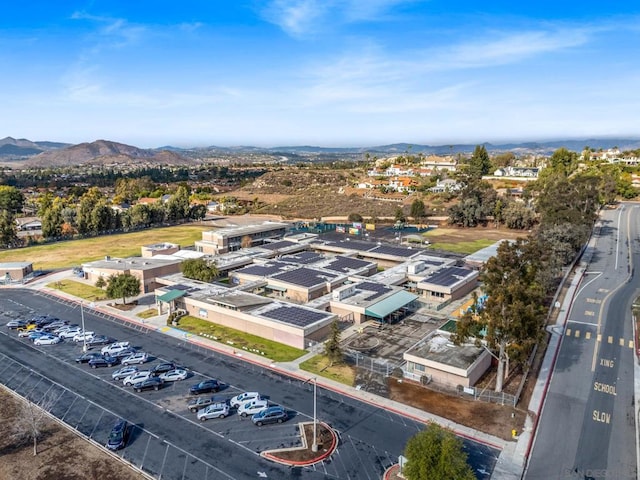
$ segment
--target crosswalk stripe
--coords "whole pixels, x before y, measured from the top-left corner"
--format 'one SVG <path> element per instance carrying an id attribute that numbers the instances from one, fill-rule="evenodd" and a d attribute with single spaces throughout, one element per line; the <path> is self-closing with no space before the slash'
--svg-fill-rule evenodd
<path id="1" fill-rule="evenodd" d="M 612 336 L 608 336 L 608 343 L 611 344 L 613 343 L 613 338 Z"/>
<path id="2" fill-rule="evenodd" d="M 567 328 L 566 331 L 566 335 L 569 336 L 571 335 L 572 330 L 569 328 Z"/>
<path id="3" fill-rule="evenodd" d="M 629 348 L 633 348 L 633 340 L 629 340 L 628 345 Z"/>
<path id="4" fill-rule="evenodd" d="M 624 340 L 623 338 L 620 338 L 619 343 L 620 346 L 624 346 L 625 341 Z"/>
<path id="5" fill-rule="evenodd" d="M 591 337 L 591 332 L 586 332 L 585 335 L 585 337 L 588 341 Z"/>
<path id="6" fill-rule="evenodd" d="M 600 342 L 602 341 L 602 336 L 603 335 L 599 334 L 597 336 L 597 341 Z"/>
<path id="7" fill-rule="evenodd" d="M 575 338 L 579 338 L 580 336 L 580 330 L 575 330 Z"/>

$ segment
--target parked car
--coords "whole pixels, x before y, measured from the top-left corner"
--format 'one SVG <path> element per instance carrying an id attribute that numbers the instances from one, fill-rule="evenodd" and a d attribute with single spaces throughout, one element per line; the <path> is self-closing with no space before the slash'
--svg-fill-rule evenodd
<path id="1" fill-rule="evenodd" d="M 209 405 L 216 402 L 215 397 L 199 397 L 192 400 L 188 403 L 187 407 L 193 414 L 199 410 L 204 408 Z"/>
<path id="2" fill-rule="evenodd" d="M 34 345 L 53 345 L 61 342 L 63 340 L 59 337 L 51 335 L 46 335 L 48 336 L 42 336 L 34 340 Z"/>
<path id="3" fill-rule="evenodd" d="M 257 400 L 261 398 L 260 394 L 257 392 L 244 392 L 240 394 L 231 398 L 230 401 L 230 407 L 238 407 L 250 401 Z"/>
<path id="4" fill-rule="evenodd" d="M 45 331 L 40 328 L 36 327 L 35 324 L 34 324 L 27 326 L 33 328 L 19 328 L 18 331 L 18 336 L 21 337 L 28 337 L 33 333 L 46 333 Z"/>
<path id="5" fill-rule="evenodd" d="M 197 416 L 198 420 L 205 422 L 207 419 L 218 418 L 222 419 L 229 415 L 229 406 L 223 402 L 215 403 L 209 405 L 205 408 L 197 412 Z"/>
<path id="6" fill-rule="evenodd" d="M 12 320 L 6 323 L 6 327 L 10 329 L 16 329 L 24 327 L 28 325 L 28 324 L 27 320 L 21 319 L 15 319 L 17 320 Z"/>
<path id="7" fill-rule="evenodd" d="M 112 379 L 115 380 L 122 380 L 130 375 L 132 375 L 138 372 L 138 367 L 134 366 L 124 366 L 117 370 L 112 373 Z"/>
<path id="8" fill-rule="evenodd" d="M 49 324 L 59 320 L 59 318 L 53 316 L 45 315 L 39 315 L 39 316 L 32 317 L 31 322 L 41 327 Z"/>
<path id="9" fill-rule="evenodd" d="M 178 381 L 186 379 L 188 375 L 188 371 L 183 369 L 175 369 L 168 372 L 163 373 L 158 376 L 165 382 L 174 381 Z"/>
<path id="10" fill-rule="evenodd" d="M 147 353 L 143 352 L 137 352 L 122 359 L 122 365 L 141 364 L 147 362 L 149 357 Z"/>
<path id="11" fill-rule="evenodd" d="M 194 395 L 198 395 L 203 393 L 216 392 L 220 391 L 220 383 L 214 379 L 202 381 L 197 384 L 191 386 L 189 392 Z"/>
<path id="12" fill-rule="evenodd" d="M 116 422 L 110 433 L 106 446 L 109 450 L 117 450 L 125 447 L 128 435 L 128 430 L 129 430 L 127 422 L 121 419 Z"/>
<path id="13" fill-rule="evenodd" d="M 287 413 L 282 407 L 278 406 L 273 406 L 261 411 L 262 412 L 257 413 L 252 416 L 252 421 L 256 426 L 260 426 L 271 423 L 280 423 L 284 422 L 287 418 Z"/>
<path id="14" fill-rule="evenodd" d="M 242 405 L 240 405 L 237 412 L 239 416 L 245 417 L 256 414 L 269 407 L 268 401 L 263 399 L 256 399 L 258 400 L 253 400 Z"/>
<path id="15" fill-rule="evenodd" d="M 169 372 L 169 371 L 180 368 L 178 365 L 172 362 L 165 362 L 154 366 L 151 370 L 153 375 L 157 376 L 163 373 Z"/>
<path id="16" fill-rule="evenodd" d="M 68 329 L 61 331 L 58 335 L 63 338 L 68 339 L 73 339 L 77 334 L 81 334 L 83 330 L 79 327 L 72 327 Z"/>
<path id="17" fill-rule="evenodd" d="M 160 377 L 151 376 L 134 384 L 133 387 L 135 391 L 140 392 L 146 389 L 150 389 L 159 390 L 164 382 Z"/>
<path id="18" fill-rule="evenodd" d="M 136 353 L 136 351 L 133 347 L 129 347 L 119 352 L 110 355 L 116 358 L 123 359 Z"/>
<path id="19" fill-rule="evenodd" d="M 98 352 L 87 352 L 82 354 L 75 358 L 76 363 L 88 363 L 91 359 L 96 358 L 101 356 L 102 355 Z"/>
<path id="20" fill-rule="evenodd" d="M 101 354 L 101 355 L 93 358 L 89 360 L 88 364 L 93 368 L 104 367 L 111 367 L 118 363 L 118 359 L 110 356 Z"/>
<path id="21" fill-rule="evenodd" d="M 122 342 L 117 342 L 104 346 L 101 350 L 101 354 L 105 354 L 114 355 L 131 347 L 128 341 Z"/>
<path id="22" fill-rule="evenodd" d="M 36 324 L 27 324 L 25 325 L 17 328 L 18 332 L 28 332 L 35 329 L 43 330 L 43 329 L 39 327 L 38 328 Z"/>
<path id="23" fill-rule="evenodd" d="M 127 386 L 131 386 L 136 383 L 150 377 L 151 376 L 151 372 L 147 370 L 143 371 L 139 371 L 128 376 L 123 379 L 123 385 Z"/>
<path id="24" fill-rule="evenodd" d="M 51 335 L 46 332 L 45 332 L 40 329 L 34 329 L 30 331 L 29 330 L 27 337 L 28 338 L 32 341 L 43 336 L 49 336 Z"/>
<path id="25" fill-rule="evenodd" d="M 86 344 L 91 347 L 95 346 L 104 345 L 111 343 L 114 339 L 110 337 L 104 336 L 106 335 L 95 335 L 86 340 Z"/>
<path id="26" fill-rule="evenodd" d="M 75 334 L 72 338 L 73 342 L 82 342 L 88 340 L 94 336 L 94 332 L 92 331 L 86 331 L 84 333 L 81 329 L 79 332 Z"/>
<path id="27" fill-rule="evenodd" d="M 65 326 L 70 322 L 63 320 L 56 320 L 44 326 L 43 329 L 47 331 L 52 332 L 57 329 Z"/>
<path id="28" fill-rule="evenodd" d="M 77 328 L 80 330 L 79 326 L 76 324 L 68 324 L 54 329 L 52 333 L 57 335 L 59 336 L 64 332 L 66 332 L 72 329 Z"/>

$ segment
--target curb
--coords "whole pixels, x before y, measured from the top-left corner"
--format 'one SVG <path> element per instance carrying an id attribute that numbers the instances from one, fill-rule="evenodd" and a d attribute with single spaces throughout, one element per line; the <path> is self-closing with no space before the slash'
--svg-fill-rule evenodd
<path id="1" fill-rule="evenodd" d="M 330 431 L 332 436 L 332 443 L 330 447 L 315 458 L 311 460 L 303 461 L 299 461 L 287 460 L 279 458 L 273 452 L 283 452 L 299 450 L 302 448 L 296 447 L 287 449 L 269 450 L 260 453 L 261 456 L 270 460 L 284 465 L 304 467 L 319 463 L 333 454 L 337 448 L 338 444 L 338 438 L 334 430 L 327 424 L 323 422 L 318 422 L 319 425 L 323 425 L 326 429 Z M 307 425 L 311 422 L 307 422 L 299 424 L 303 426 L 303 432 L 301 435 L 303 442 L 303 449 L 305 449 L 309 446 L 306 443 L 306 436 L 304 433 L 304 425 Z"/>
<path id="2" fill-rule="evenodd" d="M 392 474 L 397 475 L 397 473 L 400 469 L 400 468 L 399 464 L 395 464 L 391 466 L 384 472 L 382 479 L 383 477 L 383 480 L 391 480 L 391 476 Z"/>

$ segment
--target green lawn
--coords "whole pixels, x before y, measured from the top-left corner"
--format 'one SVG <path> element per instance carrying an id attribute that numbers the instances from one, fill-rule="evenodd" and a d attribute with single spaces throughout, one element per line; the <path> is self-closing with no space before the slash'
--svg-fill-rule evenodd
<path id="1" fill-rule="evenodd" d="M 301 356 L 306 353 L 305 351 L 236 330 L 211 323 L 205 320 L 190 316 L 186 316 L 179 319 L 178 328 L 194 334 L 201 335 L 205 334 L 216 341 L 230 345 L 240 351 L 244 350 L 270 359 L 276 362 L 284 362 L 291 361 Z"/>
<path id="2" fill-rule="evenodd" d="M 80 298 L 90 301 L 98 301 L 107 299 L 106 294 L 102 289 L 76 281 L 70 280 L 62 280 L 64 281 L 52 282 L 46 285 L 50 288 L 56 289 L 74 296 Z"/>
<path id="3" fill-rule="evenodd" d="M 444 250 L 456 253 L 465 254 L 469 255 L 477 251 L 494 244 L 496 240 L 482 239 L 472 241 L 465 241 L 454 243 L 447 243 L 441 242 L 431 243 L 428 247 L 435 249 Z"/>
<path id="4" fill-rule="evenodd" d="M 301 369 L 309 372 L 344 384 L 349 386 L 353 386 L 355 382 L 355 369 L 351 366 L 344 364 L 329 366 L 329 361 L 327 357 L 323 355 L 317 355 L 300 364 Z"/>
<path id="5" fill-rule="evenodd" d="M 67 241 L 18 249 L 5 250 L 0 252 L 0 262 L 20 262 L 24 261 L 33 262 L 35 270 L 46 270 L 62 268 L 69 268 L 90 261 L 101 259 L 107 255 L 121 258 L 141 255 L 141 246 L 154 243 L 165 242 L 176 243 L 183 247 L 193 245 L 195 241 L 202 239 L 202 232 L 208 230 L 205 226 L 182 225 L 180 226 L 152 229 L 130 233 L 104 236 L 78 240 Z"/>

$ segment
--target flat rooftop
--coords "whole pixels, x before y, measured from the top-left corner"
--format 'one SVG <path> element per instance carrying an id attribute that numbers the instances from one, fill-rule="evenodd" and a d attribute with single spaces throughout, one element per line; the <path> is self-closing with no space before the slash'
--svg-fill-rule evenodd
<path id="1" fill-rule="evenodd" d="M 426 338 L 407 351 L 407 354 L 427 360 L 461 369 L 466 370 L 475 362 L 485 349 L 470 345 L 455 346 L 448 337 L 440 334 L 435 334 Z"/>

